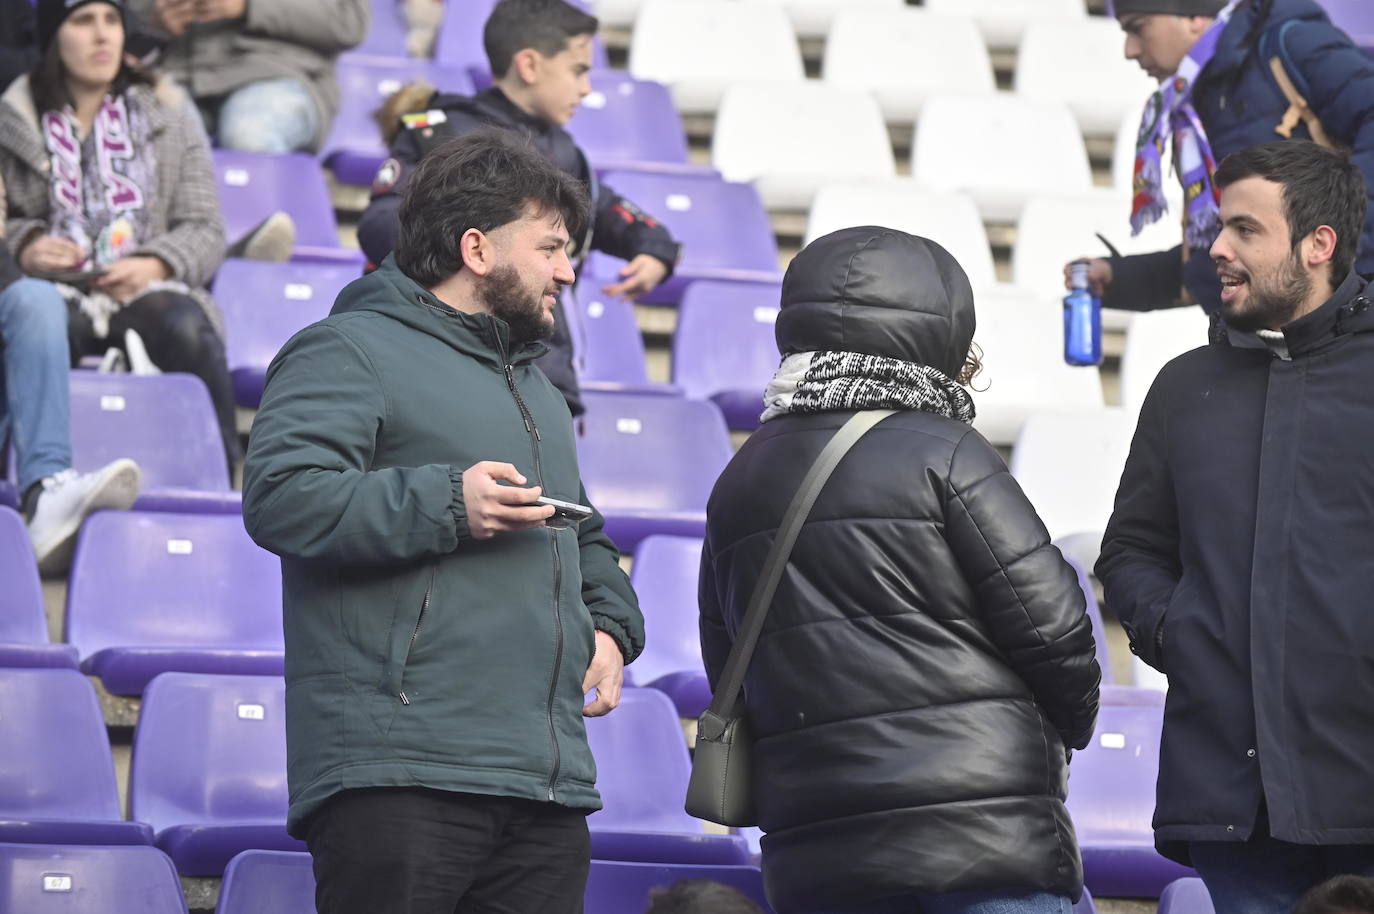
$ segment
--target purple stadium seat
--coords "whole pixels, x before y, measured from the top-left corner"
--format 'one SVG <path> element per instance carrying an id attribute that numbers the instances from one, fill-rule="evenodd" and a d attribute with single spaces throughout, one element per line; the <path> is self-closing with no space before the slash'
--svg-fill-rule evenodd
<path id="1" fill-rule="evenodd" d="M 1160 737 L 1163 715 L 1162 700 L 1152 704 L 1116 704 L 1104 702 L 1100 709 L 1096 731 L 1089 746 L 1073 755 L 1068 805 L 1078 835 L 1087 885 L 1100 897 L 1157 897 L 1167 883 L 1194 872 L 1163 857 L 1155 850 L 1151 822 L 1154 807 Z"/>
<path id="2" fill-rule="evenodd" d="M 574 342 L 574 367 L 581 383 L 594 382 L 618 385 L 632 389 L 649 387 L 644 344 L 632 304 L 604 295 L 599 287 L 581 284 L 564 294 L 562 301 L 563 313 Z"/>
<path id="3" fill-rule="evenodd" d="M 597 785 L 605 807 L 589 816 L 593 858 L 661 863 L 738 864 L 749 862 L 746 842 L 740 836 L 706 833 L 702 822 L 688 815 L 683 808 L 690 771 L 689 755 L 677 713 L 665 695 L 653 689 L 625 688 L 621 703 L 611 715 L 586 720 L 588 740 L 597 764 Z"/>
<path id="4" fill-rule="evenodd" d="M 685 131 L 667 87 L 660 83 L 636 79 L 624 70 L 596 70 L 591 73 L 592 92 L 585 98 L 567 128 L 594 167 L 605 170 L 624 163 L 631 167 L 648 163 L 685 164 L 689 162 Z"/>
<path id="5" fill-rule="evenodd" d="M 1374 6 L 1367 0 L 1319 0 L 1320 4 L 1335 24 L 1351 36 L 1355 43 L 1368 53 L 1374 53 Z"/>
<path id="6" fill-rule="evenodd" d="M 100 678 L 112 694 L 138 695 L 153 677 L 165 671 L 278 675 L 282 673 L 281 582 L 279 560 L 250 541 L 240 516 L 134 512 L 99 512 L 87 520 L 79 536 L 68 589 L 66 624 L 67 638 L 82 653 L 82 671 Z"/>
<path id="7" fill-rule="evenodd" d="M 1158 914 L 1215 914 L 1215 909 L 1209 893 L 1203 881 L 1197 877 L 1186 877 L 1175 880 L 1166 886 L 1160 896 L 1158 910 Z"/>
<path id="8" fill-rule="evenodd" d="M 408 55 L 407 42 L 408 28 L 402 7 L 404 0 L 373 0 L 370 28 L 362 43 L 353 49 L 353 53 L 379 56 L 404 57 Z"/>
<path id="9" fill-rule="evenodd" d="M 3 775 L 0 779 L 0 841 L 23 843 L 86 844 L 152 844 L 152 830 L 145 824 L 123 820 L 110 747 L 96 692 L 90 682 L 77 671 L 65 669 L 0 669 L 0 746 L 4 747 Z M 29 911 L 0 904 L 0 911 Z"/>
<path id="10" fill-rule="evenodd" d="M 16 510 L 19 508 L 19 499 L 15 484 L 10 479 L 0 479 L 0 506 L 7 507 Z"/>
<path id="11" fill-rule="evenodd" d="M 465 69 L 440 66 L 425 60 L 403 57 L 373 57 L 355 53 L 340 55 L 336 68 L 343 99 L 329 137 L 324 145 L 323 160 L 340 184 L 370 186 L 388 152 L 373 114 L 390 96 L 407 83 L 420 79 L 445 92 L 469 94 L 473 91 L 471 79 Z"/>
<path id="12" fill-rule="evenodd" d="M 311 855 L 302 852 L 247 850 L 235 856 L 225 869 L 216 914 L 312 914 L 315 910 L 315 884 Z"/>
<path id="13" fill-rule="evenodd" d="M 304 851 L 305 846 L 285 833 L 288 800 L 285 731 L 285 686 L 280 676 L 233 676 L 167 673 L 155 678 L 146 689 L 135 735 L 129 794 L 131 816 L 154 827 L 157 846 L 169 855 L 182 875 L 220 875 L 232 857 L 248 849 Z"/>
<path id="14" fill-rule="evenodd" d="M 607 533 L 622 551 L 632 551 L 641 539 L 655 533 L 702 536 L 705 525 L 705 505 L 716 479 L 732 454 L 728 431 L 717 407 L 708 402 L 632 393 L 606 393 L 588 390 L 582 393 L 587 412 L 578 420 L 581 432 L 578 442 L 580 469 L 590 500 L 605 517 Z"/>
<path id="15" fill-rule="evenodd" d="M 634 685 L 653 688 L 663 692 L 674 702 L 679 718 L 696 719 L 710 702 L 711 694 L 702 663 L 698 624 L 697 588 L 702 542 L 699 538 L 656 535 L 642 539 L 635 553 L 631 579 L 645 617 L 646 645 L 644 652 L 626 670 L 627 680 Z"/>
<path id="16" fill-rule="evenodd" d="M 498 0 L 467 0 L 461 4 L 449 4 L 438 32 L 433 53 L 435 61 L 444 65 L 465 68 L 478 88 L 490 86 L 492 79 L 489 62 L 483 45 L 483 33 L 486 21 Z M 605 46 L 598 36 L 593 45 L 593 67 L 602 68 L 609 66 Z M 590 4 L 584 0 L 569 0 L 575 5 L 590 12 Z M 449 15 L 459 11 L 462 15 Z"/>
<path id="17" fill-rule="evenodd" d="M 1084 595 L 1087 606 L 1087 614 L 1092 626 L 1092 631 L 1096 647 L 1096 656 L 1100 667 L 1103 684 L 1110 684 L 1114 681 L 1112 676 L 1108 651 L 1106 630 L 1090 577 L 1083 567 L 1071 559 L 1065 558 L 1077 574 L 1079 586 Z"/>
<path id="18" fill-rule="evenodd" d="M 666 226 L 683 246 L 681 258 L 671 278 L 640 300 L 651 304 L 677 304 L 689 282 L 700 279 L 780 280 L 777 246 L 770 219 L 756 190 L 751 184 L 728 182 L 716 174 L 609 171 L 602 174 L 605 183 Z M 594 251 L 583 271 L 600 286 L 614 279 L 624 261 Z"/>
<path id="19" fill-rule="evenodd" d="M 0 667 L 53 667 L 77 669 L 77 649 L 67 644 L 49 643 L 42 588 L 31 546 L 22 517 L 9 507 L 0 507 Z"/>
<path id="20" fill-rule="evenodd" d="M 281 346 L 300 329 L 328 315 L 340 290 L 359 275 L 359 270 L 351 265 L 300 262 L 274 263 L 229 259 L 224 262 L 215 278 L 214 295 L 224 314 L 227 331 L 226 349 L 237 401 L 241 406 L 256 407 L 260 401 L 267 368 Z"/>
<path id="21" fill-rule="evenodd" d="M 360 250 L 340 248 L 337 224 L 329 191 L 316 157 L 302 153 L 275 155 L 214 149 L 212 153 L 219 195 L 228 239 L 232 242 L 247 234 L 274 212 L 285 211 L 295 222 L 296 238 L 293 259 L 362 265 L 365 259 Z"/>
<path id="22" fill-rule="evenodd" d="M 0 844 L 0 911 L 27 914 L 186 914 L 187 906 L 178 877 L 166 855 L 153 847 L 88 847 Z"/>
<path id="23" fill-rule="evenodd" d="M 145 510 L 239 513 L 242 495 L 231 489 L 220 432 L 210 397 L 201 379 L 187 373 L 140 376 L 77 370 L 70 374 L 71 436 L 75 468 L 86 473 L 120 457 L 136 459 L 142 470 L 141 494 L 134 507 Z"/>
<path id="24" fill-rule="evenodd" d="M 736 282 L 700 280 L 688 286 L 679 305 L 677 329 L 673 340 L 673 381 L 691 398 L 710 399 L 721 409 L 730 428 L 748 430 L 757 428 L 763 408 L 763 393 L 780 361 L 773 328 L 779 311 L 780 283 Z"/>
<path id="25" fill-rule="evenodd" d="M 593 859 L 584 898 L 585 910 L 590 914 L 639 914 L 647 909 L 650 892 L 656 888 L 666 888 L 681 880 L 705 879 L 719 882 L 737 889 L 758 904 L 765 914 L 772 914 L 764 893 L 761 871 L 753 866 L 669 864 L 608 861 Z"/>

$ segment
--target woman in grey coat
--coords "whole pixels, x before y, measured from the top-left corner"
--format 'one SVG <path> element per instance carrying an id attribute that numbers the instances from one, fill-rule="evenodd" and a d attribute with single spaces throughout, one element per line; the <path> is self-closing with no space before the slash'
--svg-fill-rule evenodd
<path id="1" fill-rule="evenodd" d="M 124 10 L 120 0 L 40 0 L 37 9 L 41 61 L 32 73 L 16 80 L 0 99 L 0 178 L 7 190 L 4 233 L 24 273 L 56 282 L 72 313 L 69 338 L 73 357 L 134 345 L 129 357 L 137 358 L 140 341 L 152 363 L 164 371 L 195 373 L 205 382 L 218 416 L 227 458 L 231 464 L 239 457 L 232 386 L 226 365 L 221 318 L 205 287 L 224 256 L 225 238 L 207 140 L 196 109 L 180 89 L 130 65 L 124 54 Z"/>

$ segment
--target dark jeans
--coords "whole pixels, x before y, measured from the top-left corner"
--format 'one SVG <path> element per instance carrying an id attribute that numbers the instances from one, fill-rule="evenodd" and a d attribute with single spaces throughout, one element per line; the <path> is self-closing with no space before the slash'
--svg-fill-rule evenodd
<path id="1" fill-rule="evenodd" d="M 78 310 L 72 313 L 69 328 L 70 344 L 74 362 L 83 356 L 103 353 L 110 345 L 122 349 L 125 331 L 132 328 L 142 338 L 150 358 L 163 372 L 182 372 L 196 375 L 205 383 L 214 407 L 231 476 L 235 463 L 242 455 L 236 425 L 234 390 L 227 365 L 224 345 L 200 305 L 187 295 L 159 290 L 138 297 L 111 317 L 108 341 L 97 338 L 88 318 Z"/>
<path id="2" fill-rule="evenodd" d="M 311 819 L 306 839 L 315 864 L 317 914 L 581 914 L 589 867 L 590 843 L 585 814 L 552 803 L 415 788 L 368 788 L 336 793 Z"/>
<path id="3" fill-rule="evenodd" d="M 1275 839 L 1268 834 L 1267 824 L 1262 816 L 1254 836 L 1243 842 L 1191 842 L 1189 848 L 1193 864 L 1206 885 L 1217 914 L 1290 914 L 1305 891 L 1333 876 L 1351 874 L 1374 877 L 1374 845 L 1338 845 L 1322 846 L 1293 844 Z"/>

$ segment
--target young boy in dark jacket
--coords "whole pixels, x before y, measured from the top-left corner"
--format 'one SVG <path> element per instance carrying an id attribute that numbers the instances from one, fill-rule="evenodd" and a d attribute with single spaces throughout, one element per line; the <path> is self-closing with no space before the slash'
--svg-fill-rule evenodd
<path id="1" fill-rule="evenodd" d="M 404 188 L 418 161 L 446 141 L 483 126 L 495 126 L 516 131 L 565 172 L 581 180 L 593 198 L 593 218 L 586 233 L 574 241 L 576 255 L 593 248 L 627 260 L 619 281 L 603 290 L 609 295 L 633 298 L 653 290 L 671 274 L 680 247 L 662 225 L 607 186 L 599 184 L 584 154 L 563 128 L 590 90 L 592 40 L 598 26 L 596 18 L 560 0 L 501 0 L 485 25 L 484 42 L 496 84 L 472 97 L 434 92 L 427 96 L 404 89 L 418 110 L 401 112 L 387 158 L 373 182 L 372 199 L 358 226 L 359 243 L 371 262 L 378 265 L 392 249 L 398 232 L 397 213 Z M 571 341 L 560 313 L 556 334 L 549 342 L 551 352 L 537 362 L 564 395 L 575 414 L 582 411 L 571 360 Z"/>

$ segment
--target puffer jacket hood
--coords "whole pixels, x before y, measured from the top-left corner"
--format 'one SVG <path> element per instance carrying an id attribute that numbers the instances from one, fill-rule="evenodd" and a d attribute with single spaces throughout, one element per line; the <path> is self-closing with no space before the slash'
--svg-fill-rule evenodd
<path id="1" fill-rule="evenodd" d="M 966 274 L 955 258 L 934 241 L 877 225 L 842 229 L 815 240 L 795 257 L 785 274 L 775 332 L 778 346 L 784 356 L 798 352 L 833 350 L 859 352 L 929 365 L 954 378 L 966 359 L 976 324 L 972 290 Z"/>

